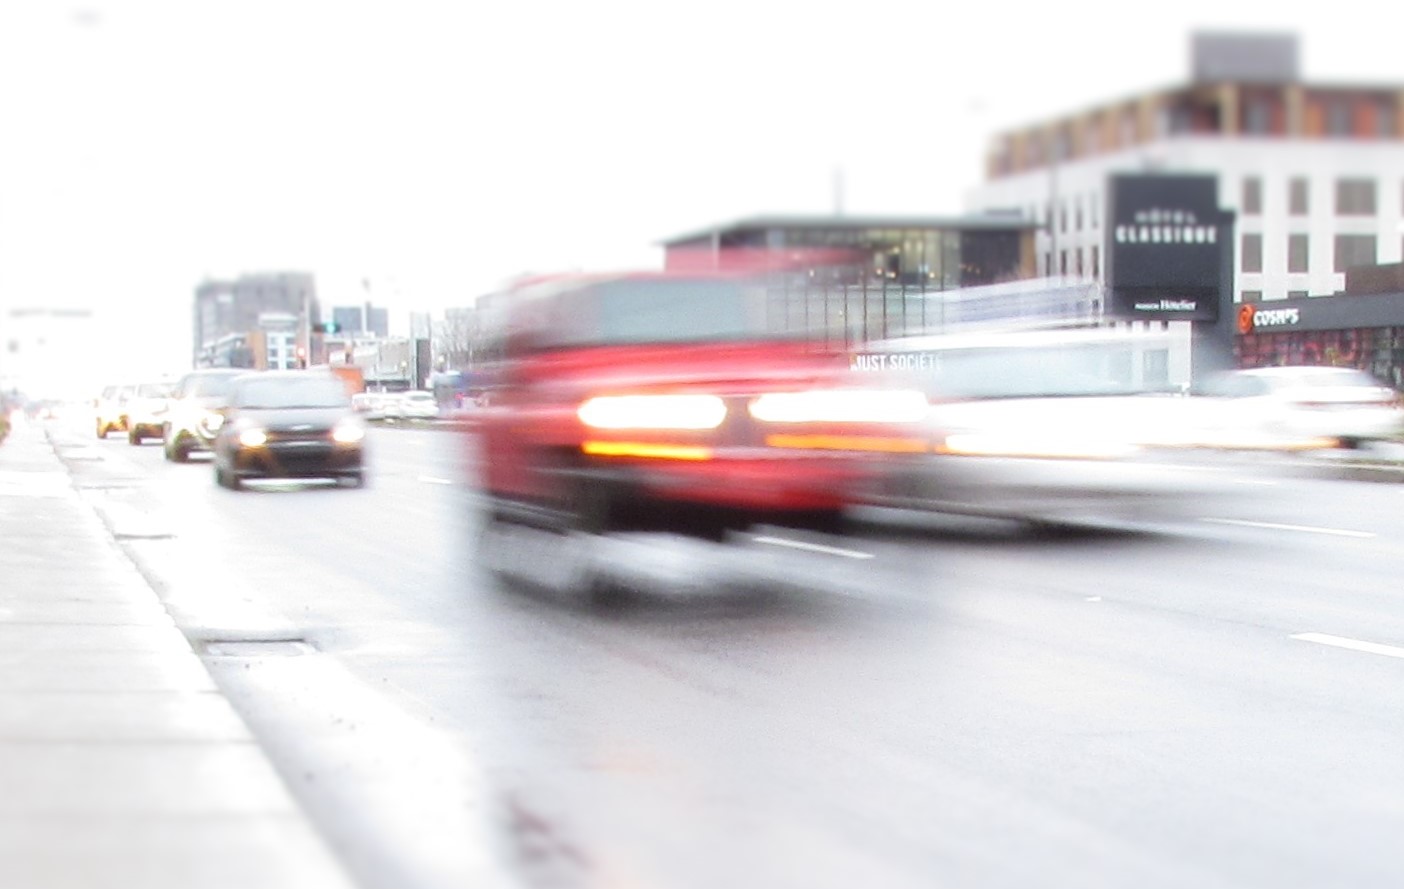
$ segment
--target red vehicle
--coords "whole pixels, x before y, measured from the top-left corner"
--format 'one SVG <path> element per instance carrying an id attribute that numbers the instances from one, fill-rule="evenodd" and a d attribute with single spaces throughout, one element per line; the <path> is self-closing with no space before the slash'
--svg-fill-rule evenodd
<path id="1" fill-rule="evenodd" d="M 929 447 L 918 426 L 929 405 L 917 390 L 889 390 L 867 379 L 860 388 L 843 353 L 814 346 L 801 330 L 787 332 L 779 322 L 785 317 L 760 280 L 725 273 L 645 274 L 538 279 L 494 298 L 486 313 L 496 317 L 499 353 L 486 406 L 475 413 L 477 472 L 496 519 L 598 533 L 645 530 L 687 533 L 714 539 L 754 523 L 832 528 L 880 455 L 922 452 Z"/>

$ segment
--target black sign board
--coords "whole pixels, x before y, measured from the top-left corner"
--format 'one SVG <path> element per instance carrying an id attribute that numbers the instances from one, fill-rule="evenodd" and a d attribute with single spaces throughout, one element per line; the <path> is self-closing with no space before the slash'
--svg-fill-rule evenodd
<path id="1" fill-rule="evenodd" d="M 1219 209 L 1216 176 L 1145 174 L 1110 176 L 1106 238 L 1108 309 L 1124 319 L 1218 321 L 1227 258 L 1233 255 L 1233 214 Z"/>

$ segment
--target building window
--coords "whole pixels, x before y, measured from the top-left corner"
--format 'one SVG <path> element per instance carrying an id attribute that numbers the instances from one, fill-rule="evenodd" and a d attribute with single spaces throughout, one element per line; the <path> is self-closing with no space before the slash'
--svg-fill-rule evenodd
<path id="1" fill-rule="evenodd" d="M 1081 200 L 1078 198 L 1075 202 L 1075 230 L 1082 231 L 1083 227 L 1083 209 Z"/>
<path id="2" fill-rule="evenodd" d="M 1376 134 L 1382 138 L 1395 138 L 1398 134 L 1397 110 L 1395 104 L 1387 100 L 1381 100 L 1376 107 Z"/>
<path id="3" fill-rule="evenodd" d="M 1307 215 L 1309 211 L 1309 180 L 1304 177 L 1294 177 L 1289 182 L 1289 213 L 1296 216 Z"/>
<path id="4" fill-rule="evenodd" d="M 1244 214 L 1255 215 L 1262 214 L 1262 181 L 1260 177 L 1245 177 L 1242 186 L 1242 200 L 1241 209 Z"/>
<path id="5" fill-rule="evenodd" d="M 1094 191 L 1089 197 L 1089 219 L 1090 227 L 1094 229 L 1099 226 L 1099 208 L 1098 210 L 1099 195 Z"/>
<path id="6" fill-rule="evenodd" d="M 1375 184 L 1372 179 L 1343 178 L 1336 181 L 1336 215 L 1372 215 L 1376 214 Z"/>
<path id="7" fill-rule="evenodd" d="M 1091 276 L 1094 278 L 1100 278 L 1101 273 L 1100 264 L 1100 253 L 1099 246 L 1094 245 L 1090 248 L 1091 254 Z"/>
<path id="8" fill-rule="evenodd" d="M 1336 235 L 1334 247 L 1335 258 L 1334 271 L 1340 273 L 1352 267 L 1376 264 L 1376 237 L 1372 235 Z"/>
<path id="9" fill-rule="evenodd" d="M 1288 273 L 1309 273 L 1309 236 L 1305 234 L 1291 234 L 1288 238 Z"/>
<path id="10" fill-rule="evenodd" d="M 1053 275 L 1053 266 L 1052 253 L 1050 252 L 1045 254 L 1044 259 L 1044 270 L 1045 276 L 1050 277 Z"/>
<path id="11" fill-rule="evenodd" d="M 1348 136 L 1352 134 L 1351 107 L 1346 100 L 1335 100 L 1328 104 L 1326 110 L 1326 126 L 1327 134 L 1333 136 Z"/>
<path id="12" fill-rule="evenodd" d="M 1240 292 L 1240 302 L 1245 303 L 1254 303 L 1262 301 L 1263 292 L 1260 290 L 1245 290 Z"/>
<path id="13" fill-rule="evenodd" d="M 1060 257 L 1060 274 L 1065 277 L 1068 273 L 1068 250 L 1062 250 Z"/>
<path id="14" fill-rule="evenodd" d="M 1076 265 L 1075 272 L 1078 277 L 1082 277 L 1084 274 L 1084 252 L 1080 249 L 1076 251 L 1075 257 Z"/>
<path id="15" fill-rule="evenodd" d="M 1262 235 L 1255 233 L 1241 235 L 1241 270 L 1246 273 L 1255 273 L 1262 272 Z"/>
<path id="16" fill-rule="evenodd" d="M 1068 231 L 1068 215 L 1066 202 L 1060 202 L 1059 207 L 1059 226 L 1061 231 L 1066 232 Z"/>
<path id="17" fill-rule="evenodd" d="M 1286 297 L 1290 299 L 1305 298 L 1309 297 L 1309 292 L 1305 290 L 1289 290 Z"/>
<path id="18" fill-rule="evenodd" d="M 1265 135 L 1270 133 L 1272 116 L 1271 107 L 1266 101 L 1260 99 L 1250 101 L 1245 108 L 1244 127 L 1244 132 L 1249 135 Z"/>

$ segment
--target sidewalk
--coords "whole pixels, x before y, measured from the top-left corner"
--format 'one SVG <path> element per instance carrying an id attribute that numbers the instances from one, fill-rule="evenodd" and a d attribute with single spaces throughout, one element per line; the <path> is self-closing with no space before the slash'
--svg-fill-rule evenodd
<path id="1" fill-rule="evenodd" d="M 251 889 L 349 887 L 351 883 L 286 789 L 240 717 L 218 692 L 209 674 L 150 589 L 82 498 L 40 427 L 20 421 L 0 448 L 0 889 Z"/>

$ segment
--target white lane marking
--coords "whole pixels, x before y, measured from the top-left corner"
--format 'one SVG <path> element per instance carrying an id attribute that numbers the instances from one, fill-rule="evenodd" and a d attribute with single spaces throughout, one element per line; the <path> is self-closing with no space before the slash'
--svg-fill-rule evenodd
<path id="1" fill-rule="evenodd" d="M 1404 648 L 1320 633 L 1303 633 L 1293 635 L 1289 638 L 1298 640 L 1362 652 L 1404 659 Z"/>
<path id="2" fill-rule="evenodd" d="M 861 560 L 876 558 L 874 554 L 853 550 L 767 536 L 756 536 L 751 539 L 755 542 L 770 545 L 779 546 Z"/>
<path id="3" fill-rule="evenodd" d="M 429 484 L 448 485 L 454 484 L 451 480 L 438 477 L 419 475 L 418 481 Z"/>
<path id="4" fill-rule="evenodd" d="M 1091 603 L 1097 603 L 1103 601 L 1102 596 L 1093 596 L 1091 597 L 1087 597 L 1084 601 Z"/>
<path id="5" fill-rule="evenodd" d="M 1238 478 L 1232 480 L 1234 484 L 1245 485 L 1268 486 L 1276 486 L 1280 483 L 1274 480 L 1256 479 L 1248 479 Z"/>
<path id="6" fill-rule="evenodd" d="M 1342 529 L 1338 529 L 1275 523 L 1204 517 L 1199 520 L 1207 523 L 1277 530 L 1294 531 L 1363 539 L 1371 539 L 1376 537 L 1376 533 Z"/>

